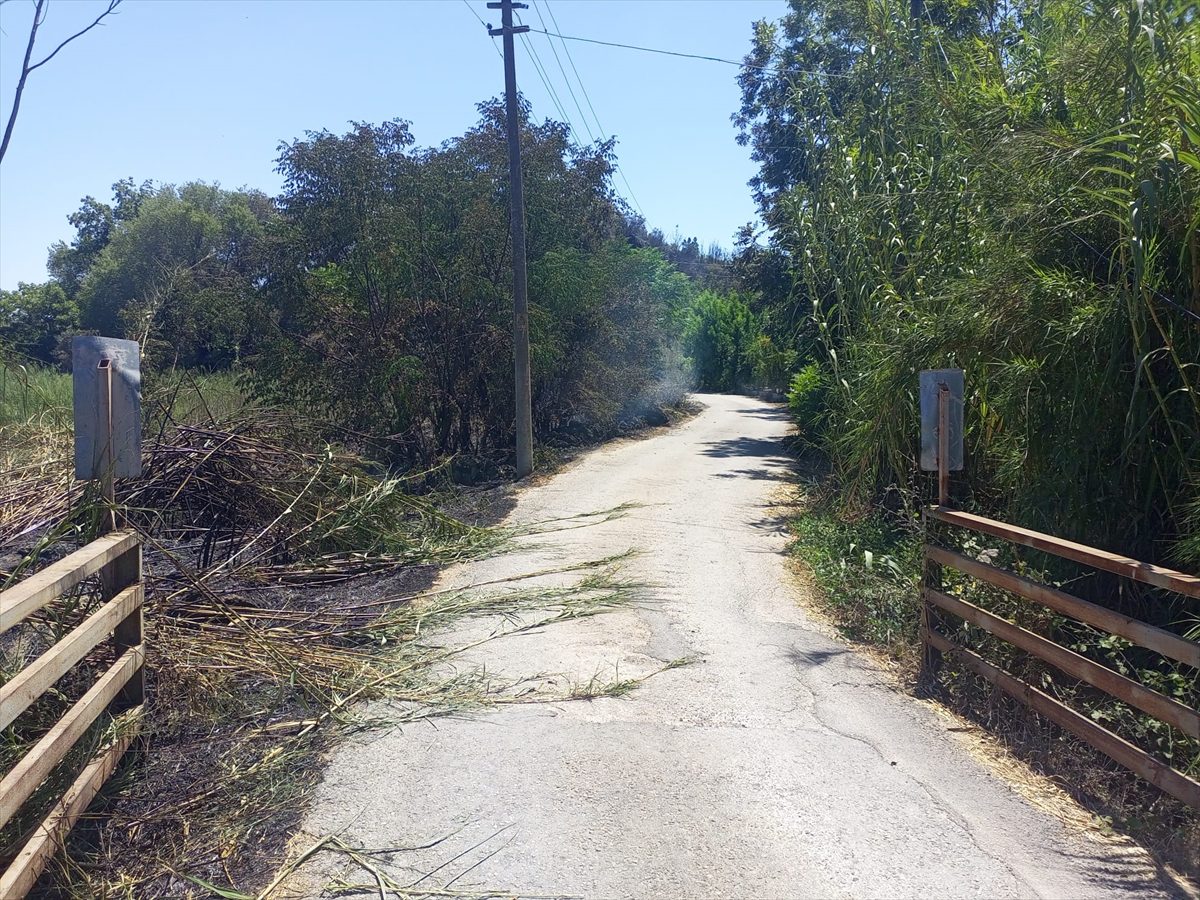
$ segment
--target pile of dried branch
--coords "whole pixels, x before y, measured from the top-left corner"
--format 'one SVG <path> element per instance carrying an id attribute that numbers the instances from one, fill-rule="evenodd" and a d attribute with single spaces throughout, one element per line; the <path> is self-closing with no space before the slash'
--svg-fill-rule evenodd
<path id="1" fill-rule="evenodd" d="M 444 562 L 478 550 L 480 543 L 494 542 L 494 532 L 465 525 L 441 513 L 433 502 L 408 492 L 405 479 L 372 474 L 360 457 L 327 443 L 315 426 L 280 415 L 260 411 L 224 425 L 173 424 L 161 430 L 145 449 L 142 478 L 118 485 L 118 501 L 131 525 L 153 539 L 188 548 L 198 569 L 253 576 L 268 570 L 302 580 L 351 577 L 364 571 L 423 562 Z M 81 483 L 71 483 L 69 461 L 61 457 L 6 472 L 0 495 L 0 548 L 33 536 L 61 538 L 72 528 L 85 533 L 97 511 Z"/>

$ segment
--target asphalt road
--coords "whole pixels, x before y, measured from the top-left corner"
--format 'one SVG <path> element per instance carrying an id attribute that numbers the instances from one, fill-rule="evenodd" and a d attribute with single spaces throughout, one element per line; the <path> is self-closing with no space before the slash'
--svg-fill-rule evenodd
<path id="1" fill-rule="evenodd" d="M 304 829 L 310 836 L 334 832 L 365 847 L 412 847 L 450 835 L 434 847 L 381 858 L 409 881 L 440 866 L 419 887 L 509 891 L 520 895 L 598 897 L 1102 897 L 1163 895 L 1165 889 L 1140 851 L 1085 837 L 1036 807 L 969 753 L 943 717 L 903 694 L 870 662 L 809 620 L 782 551 L 788 542 L 770 503 L 790 474 L 781 440 L 789 426 L 780 408 L 741 397 L 704 395 L 705 411 L 675 429 L 601 448 L 521 495 L 509 521 L 530 522 L 637 502 L 630 514 L 604 523 L 526 539 L 521 550 L 447 572 L 445 584 L 464 584 L 637 548 L 628 573 L 649 583 L 649 603 L 488 643 L 461 664 L 485 667 L 498 678 L 563 672 L 558 684 L 641 676 L 680 656 L 698 655 L 698 663 L 658 674 L 625 698 L 515 706 L 369 736 L 338 750 Z M 319 865 L 309 873 L 309 891 L 337 872 Z M 495 623 L 476 623 L 480 635 Z"/>

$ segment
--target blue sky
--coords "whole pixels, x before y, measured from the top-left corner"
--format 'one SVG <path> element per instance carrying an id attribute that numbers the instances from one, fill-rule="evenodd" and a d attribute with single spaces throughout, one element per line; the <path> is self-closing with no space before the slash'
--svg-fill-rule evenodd
<path id="1" fill-rule="evenodd" d="M 344 130 L 349 121 L 409 120 L 419 144 L 430 145 L 461 133 L 475 122 L 475 104 L 504 90 L 501 61 L 472 10 L 498 26 L 500 13 L 486 9 L 486 0 L 207 0 L 127 0 L 107 23 L 73 43 L 29 78 L 9 152 L 0 166 L 0 287 L 44 279 L 47 246 L 74 233 L 65 218 L 87 193 L 108 201 L 111 184 L 122 177 L 176 183 L 195 179 L 276 193 L 281 182 L 273 170 L 277 145 L 313 129 Z M 730 246 L 735 229 L 756 216 L 746 183 L 755 171 L 747 150 L 736 145 L 730 117 L 739 104 L 735 67 L 570 41 L 569 51 L 602 127 L 618 138 L 618 162 L 651 227 Z M 748 50 L 753 20 L 783 15 L 781 0 L 538 0 L 543 17 L 552 11 L 562 33 L 739 60 Z M 0 6 L 0 109 L 7 120 L 33 7 L 32 0 L 12 0 Z M 53 0 L 37 44 L 44 53 L 98 14 L 104 0 Z M 518 82 L 539 117 L 560 118 L 525 46 L 518 40 Z M 534 34 L 531 43 L 583 141 L 587 136 L 546 37 Z M 576 83 L 576 97 L 594 134 L 592 115 Z M 525 23 L 540 27 L 536 8 L 523 11 Z M 572 67 L 558 43 L 559 59 L 574 84 Z"/>

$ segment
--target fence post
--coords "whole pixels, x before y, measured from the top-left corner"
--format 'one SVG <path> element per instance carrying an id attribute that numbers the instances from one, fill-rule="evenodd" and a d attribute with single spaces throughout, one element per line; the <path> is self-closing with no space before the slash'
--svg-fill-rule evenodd
<path id="1" fill-rule="evenodd" d="M 928 635 L 935 630 L 934 610 L 928 596 L 928 590 L 942 590 L 942 566 L 931 558 L 926 549 L 930 543 L 929 531 L 932 526 L 927 511 L 922 510 L 922 543 L 923 565 L 922 574 L 920 624 L 922 647 L 922 657 L 921 680 L 930 685 L 935 681 L 942 662 L 942 652 L 932 644 Z"/>
<path id="2" fill-rule="evenodd" d="M 100 570 L 103 599 L 106 603 L 123 590 L 142 581 L 142 548 L 140 542 Z M 139 603 L 136 609 L 116 626 L 113 633 L 113 644 L 118 656 L 130 648 L 143 644 L 143 604 Z M 114 703 L 114 712 L 138 706 L 143 702 L 145 693 L 144 662 L 121 690 Z"/>
<path id="3" fill-rule="evenodd" d="M 105 356 L 98 361 L 99 391 L 98 389 L 100 436 L 103 448 L 99 456 L 99 472 L 102 496 L 106 505 L 99 533 L 104 535 L 124 523 L 116 510 L 114 478 L 116 465 L 113 422 L 112 395 L 113 360 Z M 141 547 L 139 543 L 102 568 L 100 573 L 102 602 L 110 601 L 121 591 L 141 581 L 142 575 Z M 140 603 L 137 608 L 114 628 L 113 642 L 118 655 L 130 648 L 143 643 L 143 611 Z M 114 710 L 128 709 L 141 704 L 144 698 L 144 664 L 122 689 L 114 703 Z"/>

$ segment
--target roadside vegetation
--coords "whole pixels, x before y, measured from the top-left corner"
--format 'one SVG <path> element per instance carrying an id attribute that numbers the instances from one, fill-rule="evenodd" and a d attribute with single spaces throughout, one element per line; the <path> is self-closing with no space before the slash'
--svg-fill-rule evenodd
<path id="1" fill-rule="evenodd" d="M 958 366 L 967 371 L 966 469 L 955 478 L 954 502 L 964 508 L 1176 568 L 1200 566 L 1200 129 L 1200 23 L 1193 4 L 1169 1 L 1132 4 L 828 4 L 795 0 L 783 20 L 756 24 L 737 123 L 760 168 L 752 186 L 769 229 L 764 243 L 747 229 L 733 263 L 763 332 L 796 355 L 787 386 L 803 447 L 822 461 L 824 475 L 810 488 L 809 510 L 796 521 L 797 551 L 812 567 L 832 612 L 849 634 L 916 664 L 921 507 L 934 488 L 917 464 L 917 371 Z M 1200 833 L 1195 815 L 1158 795 L 960 672 L 946 688 L 961 708 L 1000 731 L 1024 757 L 1065 780 L 1093 808 L 1142 834 L 1195 872 Z M 999 596 L 970 587 L 973 600 L 1194 707 L 1198 700 L 1196 672 Z M 983 541 L 960 548 L 1069 586 L 1071 591 L 1182 634 L 1197 635 L 1197 610 L 1180 596 L 1125 587 L 1031 552 L 1017 558 Z M 1040 667 L 1002 657 L 1017 672 L 1193 775 L 1200 773 L 1200 745 Z M 1004 646 L 973 632 L 962 639 L 1000 655 Z"/>
<path id="2" fill-rule="evenodd" d="M 63 367 L 73 334 L 96 333 L 139 340 L 150 384 L 159 372 L 231 373 L 244 395 L 272 406 L 286 406 L 361 434 L 385 465 L 423 468 L 457 456 L 463 469 L 502 469 L 512 444 L 510 257 L 508 244 L 507 163 L 502 104 L 488 101 L 474 129 L 435 148 L 416 147 L 405 121 L 355 125 L 343 135 L 321 130 L 282 145 L 277 162 L 286 182 L 280 197 L 196 182 L 175 186 L 126 179 L 114 185 L 111 202 L 87 197 L 70 217 L 76 236 L 49 249 L 50 281 L 0 293 L 0 344 L 12 366 Z M 597 440 L 675 405 L 694 381 L 681 335 L 701 297 L 725 296 L 731 281 L 722 250 L 702 251 L 694 239 L 667 240 L 630 211 L 612 189 L 613 144 L 575 145 L 565 125 L 524 118 L 522 136 L 526 180 L 535 432 L 542 442 Z"/>
<path id="3" fill-rule="evenodd" d="M 802 390 L 822 390 L 821 421 L 805 423 L 827 455 L 848 509 L 912 509 L 928 492 L 915 463 L 916 371 L 953 364 L 968 371 L 967 466 L 958 488 L 961 498 L 1010 519 L 1163 563 L 1195 564 L 1200 490 L 1200 397 L 1197 393 L 1200 196 L 1198 30 L 1194 6 L 1169 2 L 1097 7 L 1067 2 L 1001 8 L 924 6 L 916 19 L 902 8 L 857 2 L 833 8 L 798 0 L 783 23 L 761 23 L 743 76 L 742 136 L 762 165 L 754 187 L 773 239 L 765 246 L 744 242 L 742 271 L 765 271 L 757 299 L 767 333 L 776 332 L 821 374 Z M 791 276 L 780 286 L 770 276 L 782 264 Z"/>

